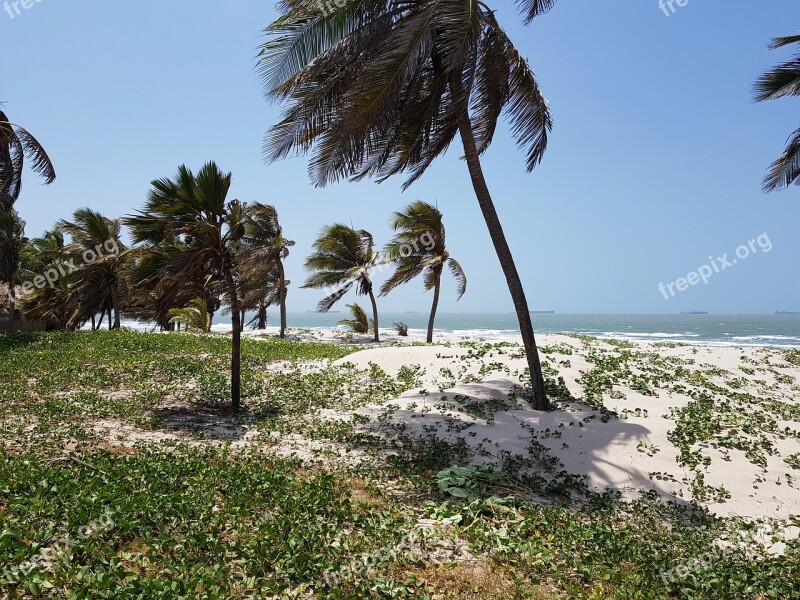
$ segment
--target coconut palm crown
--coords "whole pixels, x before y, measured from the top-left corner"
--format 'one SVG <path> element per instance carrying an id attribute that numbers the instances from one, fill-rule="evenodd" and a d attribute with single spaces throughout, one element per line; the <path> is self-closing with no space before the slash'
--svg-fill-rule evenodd
<path id="1" fill-rule="evenodd" d="M 0 109 L 0 210 L 10 210 L 20 195 L 22 187 L 22 176 L 26 158 L 30 161 L 33 172 L 41 176 L 46 184 L 52 183 L 56 177 L 56 172 L 48 155 L 37 139 L 24 128 L 9 121 L 7 115 Z"/>

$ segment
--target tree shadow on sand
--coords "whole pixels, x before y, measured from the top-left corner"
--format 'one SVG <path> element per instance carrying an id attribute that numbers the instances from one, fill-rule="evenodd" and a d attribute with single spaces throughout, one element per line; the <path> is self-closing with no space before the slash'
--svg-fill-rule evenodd
<path id="1" fill-rule="evenodd" d="M 185 405 L 160 407 L 150 413 L 156 418 L 158 429 L 199 436 L 204 439 L 226 441 L 242 440 L 259 421 L 281 415 L 280 410 L 272 404 L 246 405 L 239 411 L 234 411 L 227 402 L 200 401 Z"/>
<path id="2" fill-rule="evenodd" d="M 462 440 L 475 455 L 463 462 L 500 465 L 515 461 L 534 465 L 527 471 L 536 472 L 536 465 L 543 466 L 541 470 L 585 476 L 591 491 L 619 493 L 624 497 L 635 498 L 640 490 L 657 492 L 662 499 L 681 505 L 690 503 L 674 493 L 674 484 L 652 479 L 647 469 L 661 459 L 674 469 L 674 456 L 644 460 L 640 448 L 652 443 L 653 431 L 642 424 L 628 421 L 569 396 L 558 397 L 558 410 L 546 413 L 533 410 L 519 389 L 507 378 L 476 383 L 460 384 L 451 390 L 425 395 L 406 393 L 395 404 L 401 408 L 384 412 L 382 419 L 388 430 L 401 431 L 407 439 L 422 439 L 433 436 L 452 443 Z"/>

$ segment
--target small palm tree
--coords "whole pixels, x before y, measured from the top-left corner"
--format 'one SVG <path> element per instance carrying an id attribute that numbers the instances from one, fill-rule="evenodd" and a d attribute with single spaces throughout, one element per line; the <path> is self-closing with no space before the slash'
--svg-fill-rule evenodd
<path id="1" fill-rule="evenodd" d="M 446 266 L 457 281 L 458 300 L 466 292 L 467 280 L 462 268 L 456 260 L 451 258 L 446 248 L 445 229 L 442 219 L 442 214 L 436 207 L 424 202 L 418 201 L 411 204 L 402 212 L 395 212 L 392 222 L 392 226 L 396 233 L 385 249 L 385 258 L 396 265 L 395 271 L 381 288 L 381 295 L 386 295 L 398 286 L 409 282 L 424 273 L 424 286 L 426 291 L 433 289 L 434 294 L 427 332 L 427 343 L 433 342 L 433 329 L 440 296 L 442 272 Z"/>
<path id="2" fill-rule="evenodd" d="M 336 324 L 349 327 L 352 332 L 362 334 L 368 334 L 370 329 L 374 329 L 374 321 L 370 322 L 364 309 L 356 303 L 354 304 L 348 304 L 347 308 L 351 311 L 352 319 L 342 319 Z"/>
<path id="3" fill-rule="evenodd" d="M 280 337 L 285 338 L 287 324 L 286 301 L 288 282 L 285 275 L 284 260 L 289 256 L 289 248 L 296 244 L 283 236 L 276 209 L 272 206 L 254 202 L 246 208 L 245 235 L 242 241 L 242 245 L 246 252 L 241 262 L 247 283 L 257 289 L 260 281 L 264 289 L 258 304 L 260 315 L 274 301 L 266 302 L 267 297 L 272 296 L 270 287 L 273 282 L 277 282 L 277 295 L 275 299 L 280 307 Z"/>
<path id="4" fill-rule="evenodd" d="M 121 221 L 117 219 L 110 219 L 89 208 L 83 208 L 75 211 L 72 221 L 62 220 L 56 225 L 57 230 L 69 235 L 70 243 L 63 250 L 66 260 L 74 270 L 73 279 L 80 295 L 82 308 L 80 318 L 81 324 L 100 312 L 108 310 L 114 316 L 113 329 L 120 329 L 122 270 L 124 262 L 125 247 L 121 240 Z"/>
<path id="5" fill-rule="evenodd" d="M 400 322 L 394 323 L 394 327 L 399 336 L 404 337 L 408 337 L 408 325 L 404 323 Z"/>
<path id="6" fill-rule="evenodd" d="M 466 0 L 462 2 L 381 0 L 338 3 L 328 11 L 316 0 L 293 0 L 279 4 L 283 12 L 267 29 L 271 37 L 260 49 L 258 66 L 269 97 L 287 104 L 280 122 L 270 129 L 265 145 L 265 159 L 275 161 L 297 153 L 313 153 L 308 170 L 315 186 L 324 186 L 346 178 L 356 181 L 370 176 L 382 181 L 402 172 L 408 176 L 404 187 L 411 185 L 460 137 L 468 173 L 516 310 L 529 367 L 534 409 L 549 409 L 528 301 L 481 166 L 480 156 L 490 147 L 501 115 L 510 121 L 510 130 L 525 153 L 528 172 L 538 165 L 544 154 L 552 124 L 550 110 L 530 66 L 498 22 L 495 11 L 483 0 Z M 553 7 L 555 0 L 516 0 L 526 23 Z"/>
<path id="7" fill-rule="evenodd" d="M 49 157 L 40 143 L 25 128 L 10 122 L 6 114 L 0 110 L 0 209 L 11 209 L 21 193 L 24 163 L 26 158 L 30 159 L 32 170 L 43 178 L 46 184 L 52 183 L 56 177 L 55 170 Z"/>
<path id="8" fill-rule="evenodd" d="M 302 288 L 308 288 L 334 290 L 319 302 L 317 309 L 321 312 L 328 312 L 355 284 L 357 294 L 369 296 L 373 308 L 374 334 L 374 341 L 379 343 L 378 311 L 371 278 L 368 271 L 377 265 L 379 255 L 373 248 L 373 236 L 365 230 L 355 230 L 351 227 L 341 224 L 335 224 L 324 228 L 314 245 L 315 252 L 310 255 L 305 263 L 306 269 L 312 272 Z"/>
<path id="9" fill-rule="evenodd" d="M 205 301 L 201 298 L 196 298 L 191 301 L 189 307 L 170 309 L 171 318 L 170 323 L 181 323 L 186 325 L 188 329 L 195 329 L 207 334 L 211 331 L 212 321 L 212 316 L 207 307 Z"/>
<path id="10" fill-rule="evenodd" d="M 800 54 L 795 54 L 792 59 L 776 67 L 762 76 L 757 82 L 755 88 L 755 98 L 758 102 L 776 99 L 788 96 L 800 96 Z M 790 135 L 785 151 L 777 160 L 773 162 L 763 181 L 763 190 L 768 192 L 786 188 L 793 184 L 800 185 L 800 128 Z M 800 45 L 800 35 L 775 38 L 769 47 L 775 49 L 794 44 Z"/>
<path id="11" fill-rule="evenodd" d="M 181 166 L 175 178 L 153 181 L 149 198 L 142 211 L 124 220 L 131 229 L 134 241 L 143 245 L 144 254 L 134 271 L 134 282 L 157 281 L 162 287 L 162 297 L 166 300 L 176 297 L 185 289 L 187 281 L 204 282 L 211 280 L 222 282 L 225 286 L 232 317 L 231 402 L 234 410 L 239 410 L 241 403 L 241 314 L 235 268 L 240 243 L 245 234 L 245 206 L 237 200 L 227 201 L 232 177 L 230 173 L 223 173 L 214 162 L 208 162 L 196 175 L 185 166 Z"/>

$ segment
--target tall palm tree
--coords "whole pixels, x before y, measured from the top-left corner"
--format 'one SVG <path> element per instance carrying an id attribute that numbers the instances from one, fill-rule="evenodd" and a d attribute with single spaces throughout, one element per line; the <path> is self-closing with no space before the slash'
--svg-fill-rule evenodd
<path id="1" fill-rule="evenodd" d="M 248 252 L 243 260 L 250 272 L 262 277 L 267 292 L 270 279 L 277 279 L 278 287 L 278 293 L 277 300 L 280 307 L 281 320 L 280 333 L 281 338 L 285 338 L 287 323 L 286 305 L 287 285 L 283 261 L 288 257 L 290 247 L 294 246 L 295 242 L 284 237 L 276 209 L 272 206 L 259 203 L 254 203 L 247 206 L 245 225 L 245 236 L 242 241 L 242 245 Z M 275 275 L 270 277 L 269 270 L 275 270 Z"/>
<path id="2" fill-rule="evenodd" d="M 113 329 L 120 329 L 121 300 L 120 296 L 122 283 L 121 271 L 124 263 L 125 246 L 121 240 L 121 220 L 108 218 L 98 212 L 88 208 L 82 208 L 75 211 L 72 221 L 60 220 L 56 226 L 57 230 L 69 235 L 71 241 L 64 249 L 65 258 L 74 269 L 73 279 L 81 297 L 81 313 L 79 321 L 83 323 L 99 312 L 107 310 L 114 316 Z"/>
<path id="3" fill-rule="evenodd" d="M 787 96 L 800 96 L 800 54 L 795 54 L 790 60 L 779 65 L 766 73 L 756 82 L 755 91 L 755 98 L 758 102 L 780 98 Z M 763 181 L 763 190 L 768 192 L 786 188 L 793 184 L 800 185 L 800 128 L 790 135 L 784 153 L 772 163 Z M 794 44 L 800 45 L 800 35 L 774 38 L 769 48 L 775 49 Z"/>
<path id="4" fill-rule="evenodd" d="M 373 248 L 373 236 L 365 230 L 355 230 L 351 227 L 341 224 L 335 224 L 324 228 L 313 246 L 315 250 L 305 262 L 306 269 L 312 272 L 302 287 L 307 288 L 334 290 L 319 302 L 317 309 L 321 312 L 328 312 L 355 284 L 357 294 L 369 296 L 373 308 L 374 332 L 374 341 L 379 342 L 379 322 L 377 304 L 374 293 L 373 284 L 368 271 L 377 265 L 379 256 Z"/>
<path id="5" fill-rule="evenodd" d="M 166 301 L 182 292 L 187 281 L 205 281 L 211 278 L 224 283 L 232 317 L 231 396 L 232 409 L 239 410 L 241 403 L 241 315 L 238 287 L 235 277 L 236 254 L 245 232 L 245 206 L 237 200 L 227 201 L 232 177 L 230 173 L 223 173 L 214 162 L 208 162 L 196 175 L 185 165 L 180 167 L 174 179 L 161 179 L 152 182 L 152 189 L 143 210 L 125 219 L 125 223 L 131 228 L 134 241 L 143 245 L 146 254 L 135 268 L 134 282 L 157 281 L 163 288 Z"/>
<path id="6" fill-rule="evenodd" d="M 17 276 L 19 268 L 20 258 L 28 241 L 24 236 L 25 228 L 25 223 L 13 208 L 0 209 L 0 282 L 4 282 L 8 286 L 6 306 L 9 317 L 8 324 L 8 331 L 13 331 L 13 323 L 16 312 L 16 292 Z"/>
<path id="7" fill-rule="evenodd" d="M 30 159 L 32 170 L 44 179 L 45 184 L 50 184 L 55 180 L 56 176 L 55 170 L 49 157 L 40 143 L 24 128 L 9 121 L 6 114 L 0 109 L 0 209 L 11 209 L 21 193 L 24 163 L 26 158 Z"/>
<path id="8" fill-rule="evenodd" d="M 433 289 L 434 294 L 427 332 L 427 343 L 433 342 L 433 329 L 440 296 L 441 280 L 443 269 L 447 266 L 457 283 L 458 300 L 462 297 L 466 290 L 467 280 L 462 268 L 456 260 L 450 257 L 446 247 L 446 235 L 441 213 L 436 207 L 421 201 L 416 201 L 406 207 L 404 211 L 394 213 L 392 226 L 396 233 L 394 237 L 387 245 L 384 252 L 386 259 L 396 265 L 395 271 L 381 288 L 381 295 L 385 295 L 398 286 L 406 283 L 424 273 L 424 286 L 426 291 Z"/>
<path id="9" fill-rule="evenodd" d="M 444 0 L 369 0 L 345 3 L 325 12 L 316 0 L 289 0 L 282 4 L 285 11 L 267 30 L 272 37 L 260 49 L 259 68 L 269 97 L 287 104 L 282 120 L 270 130 L 265 143 L 265 156 L 270 162 L 294 153 L 314 152 L 308 169 L 313 183 L 320 187 L 347 177 L 354 181 L 371 176 L 382 181 L 397 173 L 408 173 L 406 188 L 419 178 L 459 135 L 475 193 L 514 301 L 530 369 L 534 408 L 549 409 L 529 308 L 520 279 L 483 173 L 479 157 L 491 144 L 501 114 L 510 120 L 511 131 L 526 154 L 529 172 L 541 161 L 552 124 L 549 108 L 532 70 L 496 20 L 494 12 L 482 1 L 451 2 Z M 556 0 L 517 0 L 527 22 L 551 8 Z"/>

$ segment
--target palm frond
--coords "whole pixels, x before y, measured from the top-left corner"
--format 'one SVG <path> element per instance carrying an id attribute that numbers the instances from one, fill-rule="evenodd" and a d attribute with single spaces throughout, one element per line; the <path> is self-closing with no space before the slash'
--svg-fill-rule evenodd
<path id="1" fill-rule="evenodd" d="M 365 334 L 369 333 L 370 329 L 370 322 L 366 313 L 360 305 L 356 304 L 348 304 L 347 307 L 351 312 L 353 319 L 342 319 L 336 324 L 349 327 L 354 333 Z"/>
<path id="2" fill-rule="evenodd" d="M 778 159 L 773 162 L 764 178 L 763 185 L 763 191 L 768 192 L 786 188 L 793 184 L 800 185 L 800 128 L 789 137 L 785 151 Z"/>

